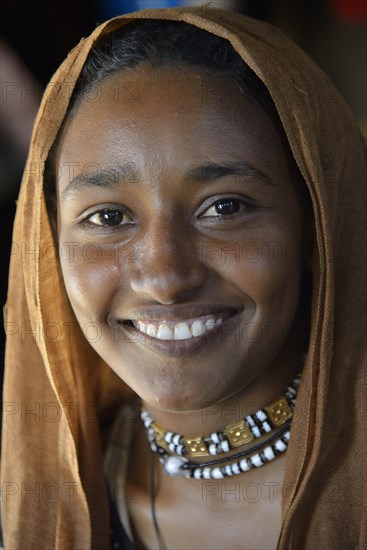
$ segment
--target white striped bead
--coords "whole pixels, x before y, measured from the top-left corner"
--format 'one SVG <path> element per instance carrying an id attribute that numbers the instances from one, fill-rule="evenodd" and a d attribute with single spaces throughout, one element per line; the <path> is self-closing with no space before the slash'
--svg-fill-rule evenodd
<path id="1" fill-rule="evenodd" d="M 251 457 L 251 461 L 252 463 L 255 467 L 259 467 L 259 466 L 263 465 L 263 463 L 259 454 L 255 454 L 255 455 Z"/>
<path id="2" fill-rule="evenodd" d="M 283 441 L 279 440 L 277 441 L 276 441 L 274 445 L 277 450 L 281 452 L 283 452 L 287 447 L 287 446 Z"/>
<path id="3" fill-rule="evenodd" d="M 233 474 L 236 475 L 241 473 L 241 471 L 239 467 L 239 463 L 237 462 L 233 464 L 232 463 L 231 467 Z"/>
<path id="4" fill-rule="evenodd" d="M 211 469 L 209 467 L 205 467 L 203 470 L 202 477 L 205 479 L 210 479 L 211 477 Z"/>
<path id="5" fill-rule="evenodd" d="M 272 429 L 267 421 L 265 422 L 264 422 L 262 426 L 265 432 L 267 433 L 271 431 L 272 431 Z"/>
<path id="6" fill-rule="evenodd" d="M 218 467 L 217 467 L 213 469 L 211 473 L 211 477 L 214 479 L 222 479 L 224 477 L 222 472 L 220 468 Z"/>
<path id="7" fill-rule="evenodd" d="M 253 426 L 252 431 L 252 432 L 256 438 L 260 437 L 261 435 L 260 431 L 258 427 L 259 426 Z"/>
<path id="8" fill-rule="evenodd" d="M 268 446 L 262 451 L 264 455 L 269 461 L 275 458 L 275 455 L 271 447 L 272 446 Z"/>
<path id="9" fill-rule="evenodd" d="M 194 469 L 193 473 L 193 477 L 196 479 L 201 479 L 201 468 L 197 468 L 195 469 Z"/>
<path id="10" fill-rule="evenodd" d="M 230 449 L 229 444 L 227 440 L 223 440 L 220 444 L 220 449 L 224 452 L 228 452 Z"/>
<path id="11" fill-rule="evenodd" d="M 175 445 L 179 445 L 180 439 L 180 434 L 175 434 L 172 439 L 172 441 Z"/>
<path id="12" fill-rule="evenodd" d="M 239 464 L 240 468 L 242 472 L 248 471 L 250 468 L 246 460 L 247 459 L 242 459 Z"/>
<path id="13" fill-rule="evenodd" d="M 226 465 L 224 468 L 225 473 L 229 476 L 232 476 L 233 474 L 232 469 L 231 471 L 231 467 L 230 465 Z"/>
<path id="14" fill-rule="evenodd" d="M 173 434 L 172 432 L 167 432 L 164 437 L 165 441 L 168 443 L 170 443 L 172 438 Z"/>
<path id="15" fill-rule="evenodd" d="M 210 444 L 208 448 L 209 453 L 212 455 L 217 455 L 217 446 L 214 444 Z"/>
<path id="16" fill-rule="evenodd" d="M 213 443 L 219 443 L 220 441 L 220 440 L 217 433 L 215 432 L 214 432 L 210 435 L 210 439 L 211 439 Z"/>
<path id="17" fill-rule="evenodd" d="M 249 425 L 251 427 L 255 425 L 255 423 L 252 418 L 251 416 L 247 416 L 246 419 L 246 421 Z"/>
<path id="18" fill-rule="evenodd" d="M 266 414 L 263 410 L 259 410 L 256 414 L 257 418 L 262 422 L 266 420 L 267 420 L 267 416 Z"/>

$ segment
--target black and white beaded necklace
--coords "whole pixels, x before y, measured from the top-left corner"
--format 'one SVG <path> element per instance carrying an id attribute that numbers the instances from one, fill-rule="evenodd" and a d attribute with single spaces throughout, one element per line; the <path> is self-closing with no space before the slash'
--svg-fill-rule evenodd
<path id="1" fill-rule="evenodd" d="M 214 432 L 207 437 L 195 436 L 185 436 L 165 430 L 154 421 L 146 409 L 142 409 L 141 415 L 152 451 L 157 454 L 167 474 L 173 476 L 181 476 L 197 479 L 220 479 L 234 475 L 238 475 L 251 469 L 260 467 L 286 451 L 290 437 L 290 424 L 295 404 L 300 378 L 299 374 L 286 389 L 284 394 L 269 405 L 244 418 L 239 422 L 233 423 L 220 432 Z M 191 461 L 192 458 L 222 455 L 222 458 L 216 458 L 200 464 Z M 270 436 L 255 446 L 248 448 L 246 445 L 266 434 Z M 235 454 L 230 454 L 232 450 L 244 447 L 244 449 Z"/>

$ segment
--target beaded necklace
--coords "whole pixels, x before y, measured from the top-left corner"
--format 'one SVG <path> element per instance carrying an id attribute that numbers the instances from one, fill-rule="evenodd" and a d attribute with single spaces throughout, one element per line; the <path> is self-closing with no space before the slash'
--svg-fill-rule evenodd
<path id="1" fill-rule="evenodd" d="M 280 397 L 267 406 L 250 415 L 245 416 L 241 421 L 229 425 L 222 432 L 214 432 L 207 437 L 195 436 L 186 436 L 165 430 L 157 423 L 153 419 L 146 409 L 142 409 L 141 415 L 152 451 L 157 454 L 167 474 L 173 476 L 181 476 L 197 479 L 221 479 L 229 476 L 238 475 L 251 469 L 259 467 L 273 460 L 287 449 L 290 437 L 290 424 L 295 404 L 300 378 L 299 374 L 286 389 L 284 395 Z M 257 445 L 243 450 L 233 455 L 227 456 L 233 449 L 245 447 L 255 439 L 261 438 L 265 434 L 269 434 L 268 438 Z M 227 455 L 221 458 L 216 458 L 207 462 L 199 464 L 190 460 L 197 457 L 216 456 L 222 454 Z"/>

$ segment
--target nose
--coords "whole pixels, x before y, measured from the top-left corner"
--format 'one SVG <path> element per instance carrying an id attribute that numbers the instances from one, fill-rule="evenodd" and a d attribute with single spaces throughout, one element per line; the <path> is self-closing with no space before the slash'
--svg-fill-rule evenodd
<path id="1" fill-rule="evenodd" d="M 138 257 L 130 274 L 130 286 L 141 298 L 151 300 L 168 305 L 184 299 L 193 291 L 203 285 L 208 275 L 207 268 L 198 254 L 198 248 L 195 243 L 195 237 L 192 231 L 188 231 L 176 220 L 168 220 L 159 216 L 146 230 L 139 240 L 138 245 Z"/>

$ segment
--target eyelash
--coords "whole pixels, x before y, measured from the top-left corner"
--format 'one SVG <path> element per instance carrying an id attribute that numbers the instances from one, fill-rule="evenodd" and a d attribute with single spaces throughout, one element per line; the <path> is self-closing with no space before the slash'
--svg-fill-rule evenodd
<path id="1" fill-rule="evenodd" d="M 217 220 L 234 219 L 240 217 L 244 214 L 244 211 L 251 212 L 257 208 L 257 205 L 249 201 L 235 197 L 225 197 L 227 196 L 213 200 L 211 197 L 210 201 L 205 201 L 198 216 L 199 219 L 203 219 L 207 218 L 212 220 L 217 219 Z M 134 215 L 129 211 L 124 211 L 124 209 L 111 206 L 99 209 L 87 215 L 80 223 L 90 227 L 112 231 L 124 227 L 134 225 Z M 109 213 L 120 214 L 122 219 L 119 223 L 108 225 L 110 224 L 96 223 L 90 220 L 95 216 L 102 215 Z M 238 207 L 238 211 L 232 213 L 226 214 L 225 213 L 207 214 L 209 210 L 218 208 L 220 204 L 225 202 L 232 203 Z M 132 221 L 125 223 L 121 223 L 125 215 L 128 216 Z"/>
<path id="2" fill-rule="evenodd" d="M 134 221 L 130 221 L 126 223 L 121 223 L 121 220 L 120 223 L 108 225 L 110 224 L 96 223 L 90 220 L 95 216 L 101 215 L 105 213 L 109 213 L 120 214 L 122 219 L 126 216 L 133 220 L 133 215 L 129 212 L 123 210 L 125 209 L 114 207 L 106 207 L 95 211 L 91 213 L 84 217 L 81 223 L 86 226 L 90 226 L 94 228 L 112 230 L 119 228 L 133 225 Z"/>
<path id="3" fill-rule="evenodd" d="M 245 210 L 249 212 L 254 211 L 258 206 L 248 200 L 241 199 L 236 197 L 221 197 L 216 200 L 203 209 L 199 216 L 201 218 L 222 219 L 231 219 L 239 217 L 243 215 Z M 207 212 L 218 207 L 222 203 L 226 203 L 237 203 L 238 211 L 228 214 L 216 212 L 216 215 L 208 215 Z"/>

